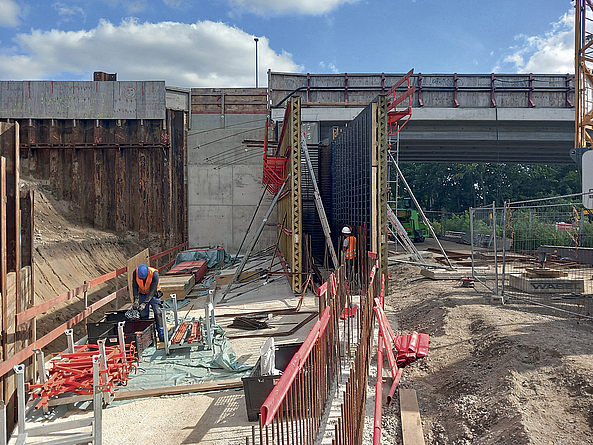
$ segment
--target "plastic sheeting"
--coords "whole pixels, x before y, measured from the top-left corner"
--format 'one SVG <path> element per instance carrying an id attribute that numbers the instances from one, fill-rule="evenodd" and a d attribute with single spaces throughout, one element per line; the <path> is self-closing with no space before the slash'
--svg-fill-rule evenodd
<path id="1" fill-rule="evenodd" d="M 241 378 L 248 375 L 253 366 L 236 361 L 236 354 L 226 337 L 224 330 L 218 326 L 214 326 L 213 350 L 199 350 L 197 346 L 171 350 L 170 355 L 166 356 L 164 349 L 157 349 L 153 346 L 145 349 L 138 364 L 137 372 L 132 375 L 125 388 L 119 388 L 118 391 L 128 391 L 204 383 L 220 380 Z"/>
<path id="2" fill-rule="evenodd" d="M 230 264 L 233 260 L 232 256 L 226 252 L 224 248 L 220 248 L 212 247 L 214 248 L 198 249 L 193 249 L 180 252 L 177 256 L 175 261 L 175 265 L 179 264 L 180 262 L 206 260 L 209 269 L 214 268 L 220 268 L 224 265 Z"/>

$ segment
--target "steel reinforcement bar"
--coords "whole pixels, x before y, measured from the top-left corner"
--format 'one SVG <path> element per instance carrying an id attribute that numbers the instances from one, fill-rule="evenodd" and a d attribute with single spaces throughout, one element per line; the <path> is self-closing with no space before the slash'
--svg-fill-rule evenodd
<path id="1" fill-rule="evenodd" d="M 368 277 L 363 277 L 368 289 L 360 299 L 360 310 L 355 322 L 351 314 L 352 297 L 345 281 L 345 269 L 342 265 L 319 290 L 321 316 L 289 364 L 261 408 L 259 443 L 269 445 L 314 444 L 321 429 L 324 415 L 339 376 L 342 372 L 342 358 L 351 366 L 339 417 L 335 426 L 333 444 L 362 444 L 365 414 L 366 394 L 372 337 L 373 309 L 373 300 L 378 291 L 378 280 L 373 279 L 377 276 L 378 266 L 376 260 L 372 260 L 374 267 Z M 352 364 L 350 352 L 351 347 L 356 349 Z M 344 328 L 340 329 L 340 319 L 344 320 Z"/>
<path id="2" fill-rule="evenodd" d="M 379 286 L 379 282 L 377 273 L 379 268 L 378 261 L 374 259 L 375 263 L 369 275 L 368 289 L 365 295 L 361 295 L 360 308 L 360 318 L 356 352 L 350 370 L 349 377 L 343 392 L 343 402 L 341 406 L 341 415 L 334 427 L 334 436 L 332 440 L 332 445 L 359 445 L 363 443 L 366 400 L 366 390 L 368 383 L 370 358 L 373 335 L 373 302 Z"/>

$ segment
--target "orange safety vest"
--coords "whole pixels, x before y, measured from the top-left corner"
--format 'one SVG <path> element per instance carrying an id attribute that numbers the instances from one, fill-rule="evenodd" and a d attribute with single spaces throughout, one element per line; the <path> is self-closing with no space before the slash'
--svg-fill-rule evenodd
<path id="1" fill-rule="evenodd" d="M 345 258 L 350 260 L 356 258 L 357 254 L 357 247 L 356 245 L 357 241 L 356 237 L 352 236 L 348 236 L 347 238 L 349 245 L 347 249 L 345 251 Z"/>
<path id="2" fill-rule="evenodd" d="M 149 269 L 147 277 L 143 280 L 139 278 L 136 270 L 136 282 L 138 286 L 138 292 L 144 294 L 148 294 L 150 290 L 151 285 L 154 272 L 158 270 L 149 266 L 148 270 Z M 160 283 L 157 284 L 157 289 L 161 291 Z"/>

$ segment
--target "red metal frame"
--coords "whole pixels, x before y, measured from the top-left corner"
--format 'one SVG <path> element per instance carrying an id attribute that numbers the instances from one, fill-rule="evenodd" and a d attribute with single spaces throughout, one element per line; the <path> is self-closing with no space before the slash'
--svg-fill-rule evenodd
<path id="1" fill-rule="evenodd" d="M 52 359 L 49 364 L 48 378 L 43 384 L 29 384 L 28 388 L 32 393 L 33 399 L 39 398 L 36 408 L 47 406 L 50 397 L 66 393 L 71 393 L 83 395 L 93 395 L 93 366 L 92 357 L 99 352 L 99 347 L 95 345 L 75 346 L 75 353 L 64 353 Z M 100 380 L 103 387 L 102 392 L 107 392 L 113 394 L 116 386 L 126 386 L 130 373 L 136 370 L 138 360 L 135 355 L 135 348 L 134 344 L 128 344 L 125 351 L 121 351 L 120 346 L 105 347 L 106 356 L 104 361 L 106 368 L 100 370 Z"/>
<path id="2" fill-rule="evenodd" d="M 416 90 L 416 86 L 410 86 L 410 78 L 413 73 L 413 69 L 412 69 L 390 88 L 387 94 L 388 99 L 387 108 L 387 114 L 388 136 L 395 136 L 407 124 L 411 117 L 412 113 L 412 107 L 411 96 Z M 404 93 L 398 96 L 396 96 L 398 88 L 406 82 L 408 87 Z M 407 99 L 409 104 L 405 110 L 397 110 L 397 106 Z M 406 118 L 403 124 L 399 124 L 399 121 Z"/>

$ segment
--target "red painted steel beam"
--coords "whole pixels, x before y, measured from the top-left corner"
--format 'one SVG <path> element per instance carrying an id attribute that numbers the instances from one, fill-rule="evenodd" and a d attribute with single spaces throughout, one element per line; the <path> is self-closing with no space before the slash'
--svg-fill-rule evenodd
<path id="1" fill-rule="evenodd" d="M 394 379 L 391 387 L 387 397 L 387 403 L 388 407 L 392 403 L 394 394 L 397 387 L 401 378 L 403 372 L 403 368 L 398 368 L 398 370 L 395 378 Z"/>
<path id="2" fill-rule="evenodd" d="M 394 95 L 396 90 L 405 82 L 410 78 L 413 73 L 414 69 L 411 69 L 408 73 L 404 75 L 401 79 L 392 86 L 388 92 L 387 95 Z"/>
<path id="3" fill-rule="evenodd" d="M 381 445 L 382 412 L 382 395 L 383 379 L 382 374 L 383 366 L 383 337 L 380 331 L 378 339 L 377 360 L 376 392 L 375 397 L 374 426 L 373 431 L 373 445 Z"/>
<path id="4" fill-rule="evenodd" d="M 407 89 L 407 91 L 401 95 L 388 105 L 387 110 L 388 113 L 392 110 L 398 105 L 406 99 L 408 98 L 415 92 L 416 88 L 417 87 L 413 86 Z"/>

